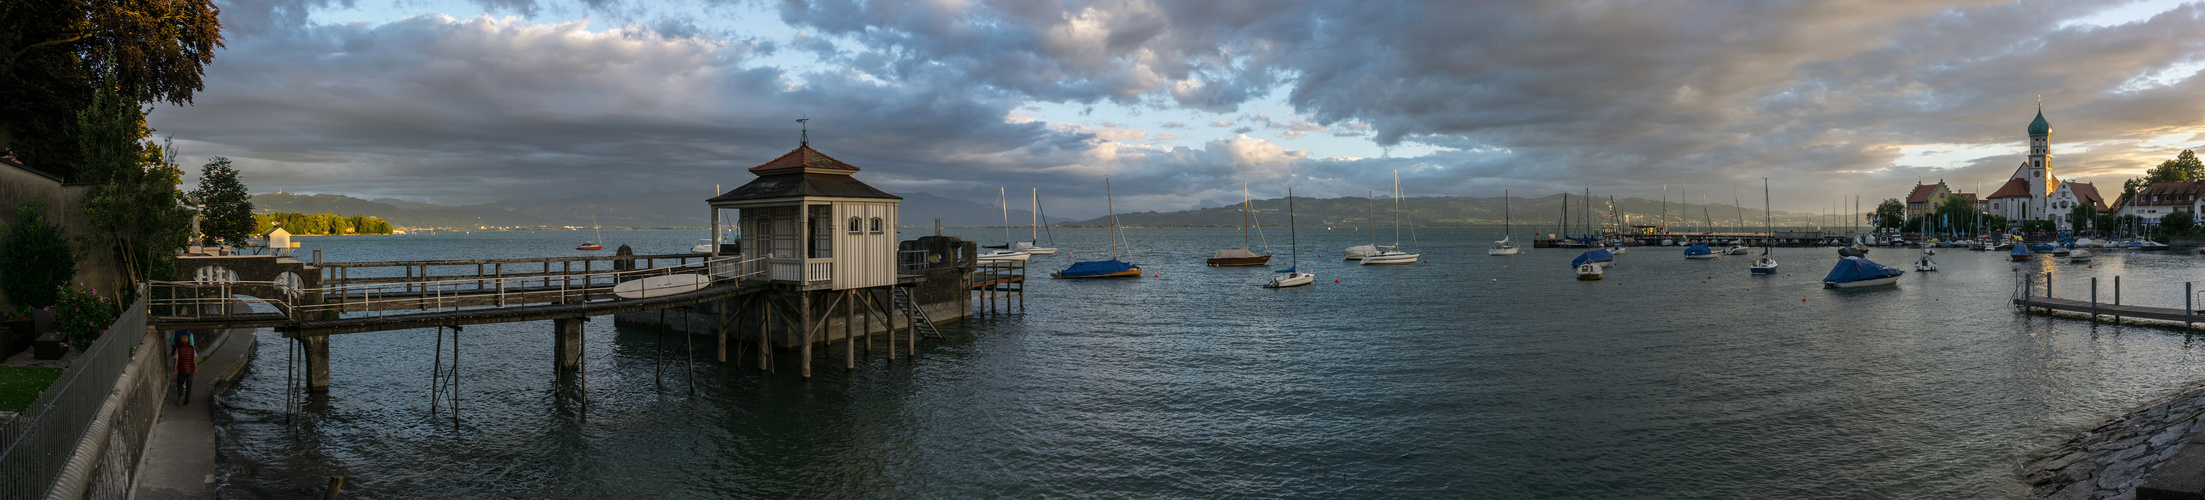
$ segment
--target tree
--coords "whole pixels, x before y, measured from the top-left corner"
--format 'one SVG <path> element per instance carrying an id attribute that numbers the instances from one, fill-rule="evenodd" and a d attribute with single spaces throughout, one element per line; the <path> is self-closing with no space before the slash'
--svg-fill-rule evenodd
<path id="1" fill-rule="evenodd" d="M 1973 227 L 1978 210 L 1974 201 L 1962 197 L 1955 196 L 1948 197 L 1929 214 L 1931 227 L 1941 229 Z"/>
<path id="2" fill-rule="evenodd" d="M 0 149 L 12 149 L 29 163 L 52 168 L 71 168 L 79 164 L 79 143 L 69 130 L 78 112 L 92 105 L 98 88 L 111 87 L 132 103 L 163 102 L 185 105 L 202 86 L 203 68 L 223 44 L 218 9 L 212 0 L 13 0 L 0 3 Z M 74 171 L 59 172 L 75 182 Z"/>
<path id="3" fill-rule="evenodd" d="M 2195 221 L 2191 213 L 2183 211 L 2176 211 L 2163 216 L 2160 220 L 2160 226 L 2167 231 L 2167 234 L 2183 234 L 2188 232 L 2194 225 Z"/>
<path id="4" fill-rule="evenodd" d="M 1890 198 L 1880 203 L 1874 211 L 1869 214 L 1869 222 L 1877 227 L 1892 228 L 1900 227 L 1906 223 L 1907 216 L 1905 204 L 1897 198 Z"/>
<path id="5" fill-rule="evenodd" d="M 190 195 L 201 205 L 201 228 L 206 244 L 239 245 L 252 235 L 254 226 L 250 196 L 227 158 L 217 156 L 203 166 L 199 189 Z"/>
<path id="6" fill-rule="evenodd" d="M 2072 226 L 2078 231 L 2095 227 L 2093 224 L 2097 219 L 2097 213 L 2094 204 L 2090 203 L 2079 203 L 2069 214 Z"/>
<path id="7" fill-rule="evenodd" d="M 47 222 L 43 215 L 43 202 L 34 198 L 15 207 L 17 222 L 0 230 L 0 294 L 6 295 L 12 304 L 21 308 L 38 308 L 55 304 L 61 287 L 74 276 L 77 257 L 70 249 L 59 228 Z"/>
<path id="8" fill-rule="evenodd" d="M 2191 150 L 2184 150 L 2173 159 L 2167 160 L 2146 172 L 2146 186 L 2150 183 L 2171 182 L 2185 182 L 2205 180 L 2205 162 L 2201 162 Z"/>
<path id="9" fill-rule="evenodd" d="M 86 248 L 104 248 L 112 253 L 120 267 L 120 281 L 110 288 L 127 295 L 138 281 L 173 277 L 175 252 L 188 242 L 190 212 L 179 204 L 182 169 L 175 164 L 173 146 L 154 143 L 138 104 L 112 88 L 103 87 L 95 96 L 93 104 L 79 113 L 72 133 L 79 141 L 79 178 L 93 185 L 81 205 L 92 232 Z"/>

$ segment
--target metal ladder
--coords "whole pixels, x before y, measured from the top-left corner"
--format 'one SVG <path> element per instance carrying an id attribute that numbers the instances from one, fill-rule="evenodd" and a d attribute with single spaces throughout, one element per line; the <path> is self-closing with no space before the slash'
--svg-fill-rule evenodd
<path id="1" fill-rule="evenodd" d="M 896 308 L 904 314 L 912 329 L 918 332 L 923 336 L 939 339 L 944 338 L 934 323 L 924 310 L 918 306 L 906 287 L 891 287 L 893 302 Z"/>

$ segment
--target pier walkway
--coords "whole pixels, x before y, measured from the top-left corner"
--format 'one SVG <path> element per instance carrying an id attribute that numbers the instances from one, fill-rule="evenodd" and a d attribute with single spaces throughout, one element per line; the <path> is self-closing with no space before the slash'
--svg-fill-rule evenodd
<path id="1" fill-rule="evenodd" d="M 2088 300 L 2056 298 L 2050 296 L 2052 275 L 2042 274 L 2044 295 L 2038 295 L 2038 275 L 2029 275 L 2017 296 L 2011 300 L 2014 305 L 2025 312 L 2041 310 L 2046 314 L 2066 313 L 2083 315 L 2096 322 L 2105 316 L 2111 316 L 2116 322 L 2128 319 L 2136 319 L 2181 323 L 2186 330 L 2193 328 L 2197 320 L 2205 318 L 2196 308 L 2195 293 L 2192 283 L 2184 283 L 2184 308 L 2125 305 L 2121 302 L 2119 276 L 2114 277 L 2111 304 L 2098 300 L 2098 283 L 2096 277 L 2090 280 L 2090 295 Z"/>

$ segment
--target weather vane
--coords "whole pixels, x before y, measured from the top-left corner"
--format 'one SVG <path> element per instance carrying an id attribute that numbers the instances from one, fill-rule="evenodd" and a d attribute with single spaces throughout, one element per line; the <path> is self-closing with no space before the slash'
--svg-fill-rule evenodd
<path id="1" fill-rule="evenodd" d="M 795 120 L 796 122 L 800 124 L 800 147 L 808 147 L 808 123 L 809 117 Z"/>

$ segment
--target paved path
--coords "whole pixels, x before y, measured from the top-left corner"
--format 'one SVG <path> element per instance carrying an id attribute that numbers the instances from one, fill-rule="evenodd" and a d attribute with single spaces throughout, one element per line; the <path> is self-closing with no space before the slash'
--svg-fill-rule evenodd
<path id="1" fill-rule="evenodd" d="M 212 393 L 240 373 L 254 344 L 256 329 L 236 329 L 210 341 L 195 377 L 189 406 L 177 407 L 173 381 L 165 387 L 164 407 L 155 424 L 137 472 L 131 498 L 145 500 L 186 499 L 215 499 L 214 482 L 216 471 L 216 432 L 211 419 Z"/>

